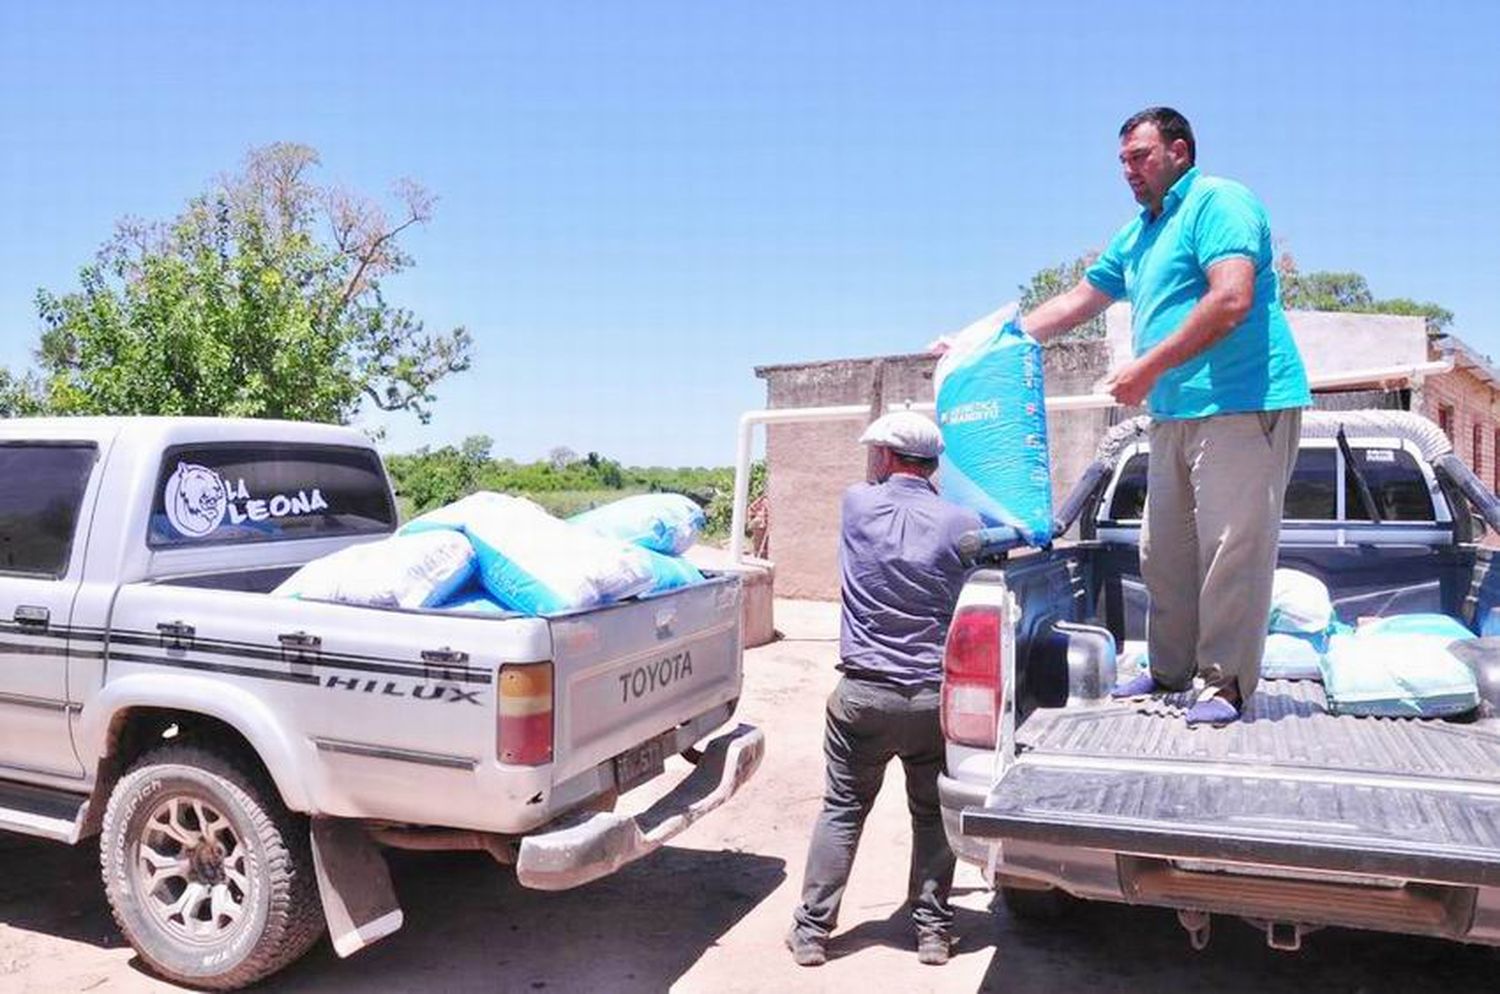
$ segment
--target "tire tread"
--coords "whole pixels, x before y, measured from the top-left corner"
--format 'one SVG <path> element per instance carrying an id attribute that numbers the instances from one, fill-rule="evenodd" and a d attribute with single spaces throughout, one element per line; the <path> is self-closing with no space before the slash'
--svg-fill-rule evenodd
<path id="1" fill-rule="evenodd" d="M 304 819 L 285 808 L 269 779 L 239 754 L 204 742 L 191 740 L 159 747 L 141 756 L 112 790 L 104 816 L 101 839 L 101 871 L 114 920 L 152 970 L 165 978 L 204 989 L 231 990 L 248 985 L 280 970 L 306 953 L 323 934 L 325 923 L 314 872 L 309 831 Z M 171 766 L 189 767 L 213 777 L 248 817 L 264 853 L 269 899 L 266 928 L 250 954 L 225 973 L 212 976 L 184 975 L 158 962 L 135 941 L 128 923 L 119 908 L 111 875 L 123 800 L 135 785 Z"/>

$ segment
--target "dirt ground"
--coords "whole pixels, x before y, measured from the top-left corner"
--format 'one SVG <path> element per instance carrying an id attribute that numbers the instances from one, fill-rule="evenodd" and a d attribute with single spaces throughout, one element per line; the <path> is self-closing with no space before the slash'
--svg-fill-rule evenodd
<path id="1" fill-rule="evenodd" d="M 1487 950 L 1437 941 L 1333 930 L 1313 934 L 1300 954 L 1275 953 L 1243 922 L 1217 919 L 1208 950 L 1194 954 L 1172 914 L 1154 909 L 1086 905 L 1060 926 L 1026 926 L 993 909 L 977 872 L 961 865 L 955 889 L 960 945 L 954 961 L 938 969 L 917 964 L 903 898 L 909 835 L 897 765 L 866 830 L 828 965 L 814 970 L 795 967 L 781 944 L 797 894 L 810 826 L 821 796 L 822 702 L 835 682 L 837 614 L 831 605 L 778 601 L 776 621 L 785 638 L 746 654 L 746 690 L 738 717 L 766 728 L 769 749 L 759 775 L 740 795 L 661 852 L 591 886 L 558 894 L 521 889 L 507 870 L 478 855 L 395 855 L 391 863 L 407 917 L 403 931 L 348 960 L 338 960 L 326 942 L 257 991 L 386 994 L 468 992 L 787 992 L 942 991 L 1029 992 L 1219 991 L 1224 992 L 1458 992 L 1496 989 L 1500 959 Z M 96 851 L 0 835 L 0 994 L 176 991 L 144 973 L 111 921 L 99 884 Z"/>

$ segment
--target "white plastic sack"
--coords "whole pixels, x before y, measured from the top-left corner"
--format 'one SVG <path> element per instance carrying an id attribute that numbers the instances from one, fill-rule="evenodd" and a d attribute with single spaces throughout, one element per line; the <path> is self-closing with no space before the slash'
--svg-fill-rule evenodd
<path id="1" fill-rule="evenodd" d="M 1012 304 L 958 334 L 939 361 L 934 374 L 937 419 L 945 445 L 938 480 L 943 497 L 975 511 L 986 524 L 1014 527 L 1030 545 L 1045 545 L 1052 538 L 1052 499 L 1041 345 L 1012 324 L 1018 309 Z"/>
<path id="2" fill-rule="evenodd" d="M 272 592 L 277 596 L 375 606 L 412 608 L 433 606 L 447 599 L 469 581 L 474 569 L 474 551 L 468 540 L 458 533 L 438 531 L 420 534 L 400 535 L 380 541 L 352 546 L 304 565 Z"/>
<path id="3" fill-rule="evenodd" d="M 1274 571 L 1272 600 L 1269 621 L 1269 632 L 1315 634 L 1327 631 L 1332 623 L 1334 614 L 1330 596 L 1326 585 L 1316 577 L 1295 569 L 1279 568 Z"/>
<path id="4" fill-rule="evenodd" d="M 1447 615 L 1432 613 L 1414 613 L 1388 616 L 1376 619 L 1359 627 L 1358 634 L 1362 637 L 1377 635 L 1408 634 L 1423 634 L 1444 637 L 1450 640 L 1471 639 L 1476 636 L 1457 619 Z"/>
<path id="5" fill-rule="evenodd" d="M 402 527 L 402 534 L 414 534 L 435 529 L 460 530 L 473 545 L 481 579 L 488 591 L 506 608 L 532 616 L 590 608 L 651 590 L 654 576 L 646 549 L 601 536 L 558 519 L 530 500 L 482 491 L 421 516 Z"/>
<path id="6" fill-rule="evenodd" d="M 672 493 L 634 494 L 571 517 L 569 522 L 607 537 L 629 542 L 665 555 L 679 555 L 692 545 L 706 523 L 705 515 L 697 503 L 684 495 Z"/>
<path id="7" fill-rule="evenodd" d="M 1440 717 L 1465 713 L 1478 706 L 1478 686 L 1473 670 L 1448 650 L 1453 641 L 1445 636 L 1421 634 L 1371 634 L 1363 632 L 1355 635 L 1334 634 L 1321 666 L 1329 710 L 1333 713 L 1372 716 L 1401 717 Z"/>
<path id="8" fill-rule="evenodd" d="M 1325 641 L 1321 635 L 1306 635 L 1281 632 L 1274 632 L 1267 635 L 1260 673 L 1262 679 L 1321 680 Z"/>

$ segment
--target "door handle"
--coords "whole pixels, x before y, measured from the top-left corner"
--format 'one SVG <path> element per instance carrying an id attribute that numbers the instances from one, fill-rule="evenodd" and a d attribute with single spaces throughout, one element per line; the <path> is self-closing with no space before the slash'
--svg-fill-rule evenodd
<path id="1" fill-rule="evenodd" d="M 445 646 L 439 649 L 422 650 L 420 654 L 424 664 L 424 676 L 430 679 L 453 679 L 453 671 L 446 667 L 466 667 L 469 661 L 469 654 Z"/>
<path id="2" fill-rule="evenodd" d="M 162 637 L 162 643 L 168 648 L 185 648 L 190 644 L 195 635 L 195 627 L 179 620 L 168 622 L 160 622 L 155 626 Z"/>
<path id="3" fill-rule="evenodd" d="M 315 651 L 321 648 L 321 637 L 301 631 L 290 633 L 283 633 L 278 636 L 279 641 L 283 648 Z"/>
<path id="4" fill-rule="evenodd" d="M 24 628 L 45 630 L 49 627 L 50 619 L 50 611 L 47 607 L 41 606 L 20 605 L 14 610 L 13 619 L 16 624 Z"/>

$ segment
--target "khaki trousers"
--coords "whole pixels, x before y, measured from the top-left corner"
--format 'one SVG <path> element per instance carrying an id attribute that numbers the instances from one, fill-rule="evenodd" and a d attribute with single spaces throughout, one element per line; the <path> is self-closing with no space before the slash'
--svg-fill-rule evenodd
<path id="1" fill-rule="evenodd" d="M 1173 691 L 1187 690 L 1196 674 L 1204 678 L 1207 696 L 1231 687 L 1246 701 L 1257 687 L 1266 635 L 1284 496 L 1299 447 L 1301 409 L 1213 416 L 1201 419 L 1152 421 L 1147 499 L 1141 544 L 1141 569 L 1150 597 L 1148 632 L 1149 667 L 1158 684 Z"/>

